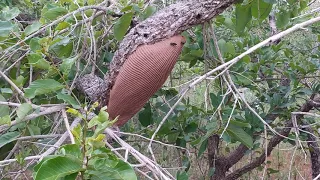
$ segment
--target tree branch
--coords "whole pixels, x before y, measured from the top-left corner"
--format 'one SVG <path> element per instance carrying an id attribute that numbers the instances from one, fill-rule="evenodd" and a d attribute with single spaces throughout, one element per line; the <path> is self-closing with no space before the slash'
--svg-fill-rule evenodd
<path id="1" fill-rule="evenodd" d="M 250 163 L 228 175 L 226 177 L 227 180 L 231 180 L 239 178 L 239 177 L 253 169 L 261 165 L 265 160 L 265 155 L 269 156 L 271 153 L 274 147 L 277 145 L 288 136 L 293 126 L 292 120 L 290 119 L 291 120 L 287 120 L 285 124 L 285 128 L 279 131 L 280 132 L 277 133 L 281 135 L 274 135 L 270 140 L 267 148 L 267 152 L 266 153 L 262 153 L 261 156 L 260 156 Z M 302 112 L 307 112 L 311 110 L 314 106 L 309 102 L 312 102 L 312 100 L 307 102 L 300 108 L 301 113 Z M 304 116 L 300 114 L 296 116 L 297 120 L 299 120 Z"/>

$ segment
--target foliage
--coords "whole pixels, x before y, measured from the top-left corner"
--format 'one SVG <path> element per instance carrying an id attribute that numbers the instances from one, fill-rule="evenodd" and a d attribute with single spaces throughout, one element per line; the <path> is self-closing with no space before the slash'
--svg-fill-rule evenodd
<path id="1" fill-rule="evenodd" d="M 138 179 L 131 166 L 117 157 L 111 150 L 105 147 L 103 130 L 112 124 L 108 119 L 108 114 L 102 109 L 98 112 L 94 111 L 95 104 L 88 112 L 100 113 L 88 122 L 86 117 L 80 113 L 85 104 L 94 104 L 75 88 L 77 77 L 93 71 L 102 76 L 108 71 L 108 65 L 120 42 L 131 28 L 138 22 L 144 20 L 163 7 L 160 1 L 146 6 L 143 0 L 135 1 L 120 0 L 112 9 L 105 0 L 72 1 L 66 0 L 50 1 L 23 1 L 1 0 L 0 5 L 0 69 L 24 94 L 17 93 L 17 89 L 3 79 L 0 79 L 0 101 L 18 103 L 19 105 L 0 104 L 0 127 L 10 127 L 5 131 L 1 131 L 0 142 L 1 161 L 9 154 L 11 158 L 22 159 L 20 165 L 25 165 L 24 159 L 28 154 L 37 155 L 42 152 L 43 144 L 53 145 L 49 139 L 25 141 L 18 139 L 28 136 L 59 134 L 66 132 L 59 113 L 37 116 L 47 105 L 62 104 L 72 106 L 67 112 L 83 120 L 83 125 L 73 128 L 72 133 L 75 138 L 75 144 L 67 144 L 60 147 L 55 155 L 45 157 L 34 167 L 33 175 L 34 179 L 75 179 L 78 174 L 84 179 Z M 176 107 L 157 133 L 156 139 L 169 144 L 173 144 L 193 151 L 197 159 L 207 158 L 207 153 L 212 135 L 220 136 L 219 157 L 232 152 L 241 144 L 247 148 L 242 156 L 262 155 L 269 138 L 274 137 L 274 133 L 265 127 L 258 117 L 241 100 L 240 96 L 244 97 L 257 114 L 276 130 L 281 129 L 292 116 L 311 96 L 320 93 L 319 71 L 320 67 L 319 22 L 284 38 L 278 43 L 271 43 L 246 56 L 236 64 L 229 68 L 230 79 L 220 71 L 209 77 L 200 85 L 190 91 Z M 137 133 L 147 138 L 151 137 L 160 123 L 179 98 L 181 91 L 189 81 L 224 63 L 231 60 L 268 37 L 272 36 L 268 19 L 269 15 L 275 15 L 277 31 L 284 30 L 312 18 L 315 14 L 309 13 L 308 0 L 277 0 L 243 0 L 205 24 L 194 27 L 187 32 L 182 33 L 187 39 L 177 65 L 165 86 L 156 93 L 134 119 L 123 127 L 121 131 Z M 173 172 L 178 179 L 191 179 L 216 175 L 216 168 L 204 165 L 206 170 L 199 175 L 197 167 L 187 153 L 181 153 L 179 158 L 184 169 Z M 283 141 L 286 146 L 292 146 L 306 149 L 308 132 L 304 129 L 297 134 L 293 131 L 289 135 L 290 139 Z M 307 116 L 297 123 L 300 128 L 311 124 L 316 138 L 319 118 Z M 170 161 L 171 151 L 166 151 L 158 163 L 167 166 L 174 164 Z M 143 153 L 146 149 L 145 145 L 133 137 L 127 139 L 135 142 L 129 143 Z M 271 176 L 282 172 L 266 167 L 266 172 Z M 16 145 L 20 147 L 15 153 L 10 155 L 10 150 Z M 300 140 L 304 145 L 299 145 L 294 140 Z M 234 93 L 236 87 L 242 94 Z M 31 120 L 24 121 L 30 117 L 36 117 Z M 215 43 L 213 34 L 218 37 Z M 221 52 L 223 61 L 218 57 Z M 236 86 L 231 89 L 231 82 Z"/>
<path id="2" fill-rule="evenodd" d="M 83 118 L 84 125 L 81 127 L 79 123 L 72 131 L 72 133 L 75 138 L 75 144 L 68 144 L 60 147 L 56 155 L 47 156 L 34 167 L 34 174 L 33 176 L 35 180 L 64 178 L 65 179 L 75 179 L 80 172 L 82 178 L 89 179 L 113 179 L 132 180 L 136 180 L 137 178 L 131 166 L 125 162 L 117 158 L 111 151 L 112 150 L 106 148 L 104 143 L 105 137 L 103 130 L 112 125 L 113 121 L 109 121 L 108 115 L 104 108 L 101 109 L 99 114 L 93 118 L 87 123 L 87 119 L 82 116 L 76 109 L 69 108 L 68 112 L 79 118 Z M 86 116 L 93 111 L 96 105 L 92 105 L 94 106 L 87 112 Z M 95 131 L 93 132 L 87 130 L 95 126 Z"/>

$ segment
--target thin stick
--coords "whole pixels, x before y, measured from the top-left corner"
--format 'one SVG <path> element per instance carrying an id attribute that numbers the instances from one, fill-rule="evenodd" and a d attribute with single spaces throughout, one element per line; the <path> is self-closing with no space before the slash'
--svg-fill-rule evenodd
<path id="1" fill-rule="evenodd" d="M 21 97 L 25 99 L 26 102 L 30 103 L 32 102 L 28 99 L 24 97 L 24 93 L 9 79 L 11 78 L 8 78 L 1 70 L 0 72 L 0 76 L 1 76 L 15 89 Z"/>
<path id="2" fill-rule="evenodd" d="M 75 140 L 71 132 L 70 126 L 68 120 L 67 114 L 65 110 L 66 109 L 62 109 L 62 115 L 67 131 L 68 135 L 69 133 L 69 137 L 70 139 L 72 144 L 75 144 Z"/>

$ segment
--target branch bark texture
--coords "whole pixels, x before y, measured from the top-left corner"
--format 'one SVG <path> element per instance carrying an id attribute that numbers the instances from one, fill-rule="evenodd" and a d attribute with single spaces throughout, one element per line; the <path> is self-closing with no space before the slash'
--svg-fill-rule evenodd
<path id="1" fill-rule="evenodd" d="M 201 24 L 210 20 L 215 16 L 221 13 L 228 7 L 233 4 L 237 0 L 188 0 L 173 4 L 159 11 L 154 15 L 144 21 L 143 21 L 133 28 L 130 31 L 125 37 L 121 43 L 118 50 L 116 52 L 110 65 L 110 71 L 105 78 L 107 82 L 106 103 L 108 103 L 109 95 L 121 67 L 124 63 L 129 55 L 135 51 L 137 47 L 143 44 L 151 44 L 173 36 L 179 34 L 195 25 Z"/>

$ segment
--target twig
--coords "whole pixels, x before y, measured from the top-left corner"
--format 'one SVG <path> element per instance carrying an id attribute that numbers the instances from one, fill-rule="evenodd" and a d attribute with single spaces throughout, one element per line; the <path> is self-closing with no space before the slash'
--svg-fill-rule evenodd
<path id="1" fill-rule="evenodd" d="M 123 147 L 127 149 L 130 154 L 135 157 L 137 161 L 143 164 L 146 164 L 146 167 L 152 172 L 157 175 L 161 177 L 161 179 L 169 180 L 171 179 L 175 179 L 172 175 L 165 170 L 160 167 L 147 157 L 142 154 L 138 151 L 136 150 L 120 138 L 110 129 L 108 127 L 105 131 L 106 135 L 107 134 L 118 143 Z"/>
<path id="2" fill-rule="evenodd" d="M 65 110 L 66 109 L 62 109 L 62 115 L 65 125 L 66 129 L 72 144 L 75 144 L 75 140 L 71 132 L 70 126 L 68 120 L 67 114 Z"/>
<path id="3" fill-rule="evenodd" d="M 60 111 L 66 107 L 63 105 L 59 106 L 55 106 L 48 108 L 47 108 L 43 111 L 39 113 L 35 113 L 28 115 L 22 120 L 16 121 L 18 120 L 11 121 L 11 125 L 4 125 L 0 126 L 0 132 L 1 132 L 7 129 L 12 126 L 17 124 L 23 122 L 34 119 L 40 116 L 49 114 Z"/>
<path id="4" fill-rule="evenodd" d="M 25 99 L 25 101 L 31 104 L 31 101 L 28 99 L 24 97 L 24 93 L 9 79 L 1 70 L 0 72 L 0 76 L 1 76 L 15 89 L 21 97 Z"/>
<path id="5" fill-rule="evenodd" d="M 17 140 L 22 140 L 23 142 L 23 140 L 38 139 L 53 138 L 61 137 L 63 135 L 61 134 L 51 134 L 49 135 L 41 135 L 27 136 L 17 138 Z"/>
<path id="6" fill-rule="evenodd" d="M 21 40 L 14 45 L 10 47 L 5 50 L 4 55 L 8 52 L 14 48 L 18 45 L 25 42 L 26 41 L 30 39 L 41 32 L 47 29 L 47 28 L 52 26 L 62 21 L 68 17 L 80 12 L 85 11 L 89 9 L 95 9 L 100 10 L 105 12 L 110 8 L 104 8 L 103 4 L 105 4 L 105 2 L 104 2 L 94 6 L 86 6 L 82 7 L 75 11 L 70 12 L 46 25 L 35 32 L 28 36 L 22 40 Z"/>

